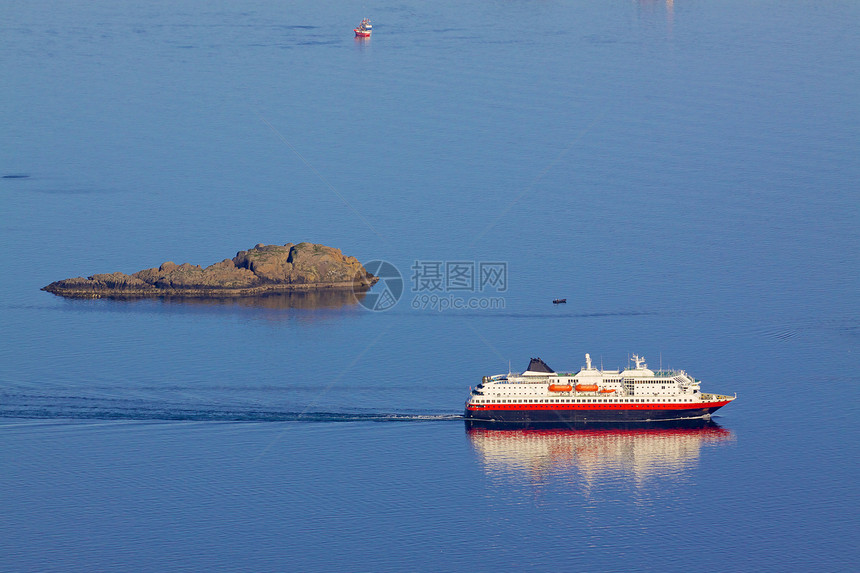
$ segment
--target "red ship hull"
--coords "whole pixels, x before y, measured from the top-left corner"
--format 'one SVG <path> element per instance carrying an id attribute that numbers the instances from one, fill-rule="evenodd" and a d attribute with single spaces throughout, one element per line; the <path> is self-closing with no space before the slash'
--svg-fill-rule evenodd
<path id="1" fill-rule="evenodd" d="M 475 421 L 511 423 L 593 423 L 646 422 L 674 421 L 706 418 L 730 401 L 696 403 L 688 404 L 662 403 L 623 404 L 619 403 L 533 404 L 468 404 L 464 416 L 467 420 Z"/>

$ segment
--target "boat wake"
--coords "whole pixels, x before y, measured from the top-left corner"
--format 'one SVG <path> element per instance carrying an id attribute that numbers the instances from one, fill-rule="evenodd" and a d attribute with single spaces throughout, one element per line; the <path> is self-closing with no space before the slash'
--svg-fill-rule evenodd
<path id="1" fill-rule="evenodd" d="M 286 411 L 250 409 L 163 407 L 144 405 L 122 407 L 80 406 L 63 405 L 53 406 L 0 403 L 0 417 L 11 418 L 45 419 L 105 420 L 146 421 L 206 421 L 229 422 L 415 422 L 438 421 L 463 421 L 463 414 L 429 412 L 367 412 Z"/>

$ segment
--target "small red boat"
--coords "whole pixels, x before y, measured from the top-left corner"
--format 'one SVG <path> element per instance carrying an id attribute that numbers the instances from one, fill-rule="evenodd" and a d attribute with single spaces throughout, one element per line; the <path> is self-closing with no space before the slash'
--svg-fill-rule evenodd
<path id="1" fill-rule="evenodd" d="M 372 32 L 372 26 L 369 18 L 364 18 L 361 22 L 358 27 L 354 28 L 355 36 L 358 37 L 370 37 Z"/>

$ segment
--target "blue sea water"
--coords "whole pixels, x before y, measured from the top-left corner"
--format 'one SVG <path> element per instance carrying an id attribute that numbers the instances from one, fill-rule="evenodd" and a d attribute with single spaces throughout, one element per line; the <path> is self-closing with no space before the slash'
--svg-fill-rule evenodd
<path id="1" fill-rule="evenodd" d="M 529 570 L 855 570 L 858 559 L 857 444 L 860 289 L 860 4 L 840 1 L 804 2 L 373 2 L 356 7 L 337 2 L 7 2 L 0 9 L 0 266 L 0 569 L 7 571 L 177 570 L 452 571 Z M 704 390 L 739 394 L 706 429 L 467 432 L 459 417 L 469 389 L 484 375 L 522 369 L 537 354 L 558 370 L 579 369 L 587 352 L 607 367 L 623 366 L 632 351 L 702 378 Z M 347 298 L 287 296 L 221 302 L 66 300 L 38 290 L 58 278 L 153 267 L 167 260 L 209 265 L 255 245 L 302 241 L 330 244 L 363 261 L 388 260 L 401 271 L 407 289 L 394 309 L 373 313 Z M 444 296 L 501 300 L 502 308 L 439 311 L 416 288 L 414 263 L 505 263 L 507 287 L 443 292 Z M 356 41 L 351 30 L 366 15 L 374 20 L 374 37 Z"/>

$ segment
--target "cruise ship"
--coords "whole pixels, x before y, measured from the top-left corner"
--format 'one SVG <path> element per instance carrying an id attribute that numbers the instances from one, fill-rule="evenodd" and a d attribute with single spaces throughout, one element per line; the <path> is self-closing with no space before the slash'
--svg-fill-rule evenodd
<path id="1" fill-rule="evenodd" d="M 641 356 L 632 355 L 634 366 L 621 370 L 604 370 L 593 367 L 590 355 L 585 354 L 586 366 L 576 373 L 557 373 L 539 358 L 532 358 L 527 370 L 519 375 L 511 373 L 484 377 L 481 383 L 472 390 L 466 405 L 464 417 L 470 422 L 491 423 L 565 423 L 584 424 L 662 422 L 702 419 L 709 420 L 712 413 L 734 400 L 736 396 L 700 392 L 700 382 L 682 370 L 651 371 Z"/>

